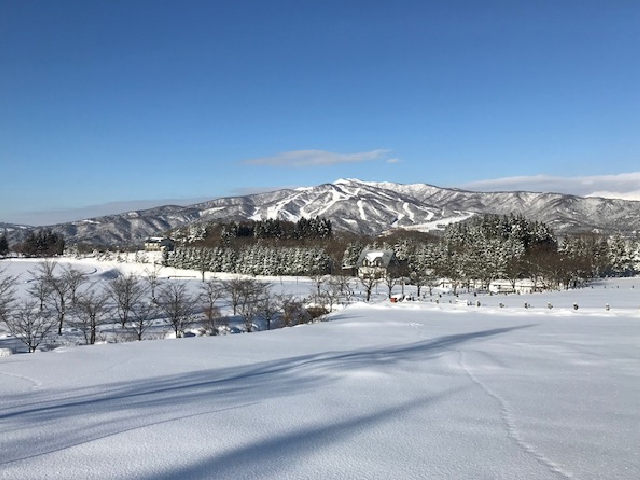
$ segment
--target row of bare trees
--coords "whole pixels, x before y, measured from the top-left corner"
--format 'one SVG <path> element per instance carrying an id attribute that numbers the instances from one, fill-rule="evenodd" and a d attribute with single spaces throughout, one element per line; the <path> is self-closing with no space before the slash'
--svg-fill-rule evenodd
<path id="1" fill-rule="evenodd" d="M 256 327 L 254 320 L 260 317 L 264 322 L 267 330 L 271 330 L 277 320 L 280 326 L 292 326 L 307 322 L 311 319 L 309 313 L 305 307 L 302 300 L 291 294 L 275 294 L 273 284 L 261 282 L 252 277 L 239 277 L 219 282 L 212 279 L 203 283 L 203 289 L 207 292 L 213 291 L 227 296 L 233 315 L 239 315 L 243 320 L 245 331 L 252 332 Z"/>
<path id="2" fill-rule="evenodd" d="M 275 326 L 291 326 L 311 320 L 302 300 L 290 294 L 275 294 L 271 284 L 261 282 L 252 277 L 225 280 L 207 279 L 199 283 L 162 279 L 159 274 L 161 267 L 156 265 L 143 276 L 119 273 L 109 281 L 90 282 L 83 272 L 67 265 L 60 266 L 53 260 L 44 260 L 35 267 L 28 282 L 27 295 L 17 296 L 18 278 L 0 270 L 0 321 L 5 322 L 13 335 L 23 341 L 31 353 L 56 331 L 61 336 L 65 326 L 77 329 L 82 333 L 86 344 L 93 344 L 97 341 L 102 327 L 106 325 L 121 332 L 129 332 L 139 341 L 155 325 L 172 329 L 178 339 L 197 324 L 206 335 L 217 335 L 220 327 L 226 326 L 228 318 L 221 316 L 221 304 L 228 305 L 234 316 L 242 317 L 245 331 L 250 332 L 256 328 L 255 320 L 260 317 L 268 330 Z"/>

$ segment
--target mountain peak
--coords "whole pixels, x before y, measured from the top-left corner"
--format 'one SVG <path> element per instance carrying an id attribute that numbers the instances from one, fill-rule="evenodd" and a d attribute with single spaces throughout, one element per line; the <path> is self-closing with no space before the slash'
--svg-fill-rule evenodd
<path id="1" fill-rule="evenodd" d="M 355 184 L 372 186 L 387 185 L 393 185 L 393 182 L 383 181 L 367 181 L 354 178 L 341 178 L 334 181 L 332 185 L 348 185 Z"/>
<path id="2" fill-rule="evenodd" d="M 333 185 L 346 185 L 354 183 L 362 183 L 359 179 L 351 178 L 339 178 L 333 182 Z"/>
<path id="3" fill-rule="evenodd" d="M 174 206 L 157 207 L 132 213 L 99 217 L 85 221 L 60 224 L 50 227 L 53 231 L 63 234 L 70 244 L 80 242 L 111 245 L 135 244 L 142 238 L 161 234 L 174 228 L 215 221 L 276 218 L 284 220 L 296 221 L 303 216 L 307 218 L 318 216 L 329 218 L 335 229 L 374 235 L 396 229 L 423 231 L 441 230 L 449 223 L 463 220 L 477 214 L 524 215 L 531 220 L 542 221 L 558 232 L 577 231 L 587 232 L 640 231 L 640 203 L 627 201 L 530 192 L 476 192 L 441 188 L 424 184 L 405 185 L 389 182 L 374 182 L 351 178 L 341 178 L 330 184 L 294 189 L 285 189 L 230 198 L 222 198 L 186 207 Z M 28 231 L 4 227 L 8 234 L 17 239 L 25 236 Z"/>

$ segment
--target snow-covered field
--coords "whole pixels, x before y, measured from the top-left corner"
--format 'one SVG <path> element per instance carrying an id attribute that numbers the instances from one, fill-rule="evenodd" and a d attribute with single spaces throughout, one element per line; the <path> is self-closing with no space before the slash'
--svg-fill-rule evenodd
<path id="1" fill-rule="evenodd" d="M 640 479 L 640 278 L 607 280 L 586 289 L 509 297 L 467 296 L 473 307 L 446 295 L 425 301 L 357 303 L 331 315 L 329 322 L 257 333 L 60 348 L 48 353 L 20 354 L 0 358 L 0 479 L 11 479 L 493 479 Z M 87 261 L 73 265 L 94 276 L 108 274 L 112 265 Z M 282 288 L 301 289 L 302 279 L 282 280 Z M 10 270 L 28 272 L 34 266 L 12 261 Z M 123 264 L 122 269 L 143 269 L 145 265 Z"/>

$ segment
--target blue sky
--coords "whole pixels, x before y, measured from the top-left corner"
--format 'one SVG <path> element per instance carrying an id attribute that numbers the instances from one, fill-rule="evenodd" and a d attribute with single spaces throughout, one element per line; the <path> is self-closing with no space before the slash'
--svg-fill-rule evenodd
<path id="1" fill-rule="evenodd" d="M 342 177 L 465 188 L 550 190 L 582 194 L 600 192 L 629 195 L 640 192 L 640 4 L 637 0 L 443 1 L 271 1 L 0 0 L 0 221 L 47 224 L 160 203 L 185 203 L 267 189 L 324 184 Z"/>

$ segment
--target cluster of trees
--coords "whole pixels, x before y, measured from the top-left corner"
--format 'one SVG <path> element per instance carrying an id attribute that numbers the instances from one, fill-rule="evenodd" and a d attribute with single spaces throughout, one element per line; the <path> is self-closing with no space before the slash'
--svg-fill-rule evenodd
<path id="1" fill-rule="evenodd" d="M 363 237 L 336 235 L 322 241 L 310 242 L 301 246 L 287 246 L 255 240 L 253 244 L 231 247 L 179 247 L 165 260 L 168 266 L 202 271 L 237 273 L 252 275 L 292 275 L 339 274 L 354 268 L 358 257 L 364 248 L 381 248 L 394 250 L 397 262 L 388 269 L 385 283 L 389 286 L 407 280 L 418 287 L 418 295 L 422 287 L 432 288 L 444 278 L 448 279 L 455 289 L 458 285 L 487 289 L 492 281 L 499 279 L 508 280 L 514 289 L 517 282 L 526 278 L 532 279 L 536 288 L 555 288 L 561 284 L 568 286 L 599 276 L 634 274 L 640 262 L 640 245 L 637 239 L 589 234 L 566 236 L 559 245 L 554 232 L 542 222 L 530 221 L 522 216 L 506 216 L 489 215 L 473 217 L 467 221 L 449 224 L 440 235 L 401 231 L 386 237 L 375 239 Z M 258 231 L 270 222 L 261 222 Z M 368 293 L 372 286 L 364 286 Z"/>
<path id="2" fill-rule="evenodd" d="M 8 255 L 10 250 L 8 241 L 5 233 L 2 234 L 0 234 L 0 256 L 4 256 Z"/>
<path id="3" fill-rule="evenodd" d="M 192 226 L 174 231 L 171 235 L 182 244 L 213 247 L 235 247 L 258 243 L 300 244 L 310 241 L 331 239 L 333 235 L 331 221 L 323 217 L 306 218 L 302 217 L 296 222 L 277 219 L 269 219 L 253 221 L 214 222 L 202 225 Z"/>
<path id="4" fill-rule="evenodd" d="M 49 229 L 42 229 L 29 232 L 24 242 L 20 244 L 14 245 L 13 250 L 20 254 L 30 257 L 49 257 L 63 254 L 65 246 L 64 236 Z M 8 251 L 8 243 L 6 247 Z"/>
<path id="5" fill-rule="evenodd" d="M 545 225 L 539 222 L 530 222 L 520 216 L 496 216 L 473 217 L 467 221 L 450 224 L 445 228 L 444 235 L 435 243 L 418 244 L 411 242 L 406 242 L 395 247 L 398 259 L 405 262 L 409 275 L 414 283 L 429 286 L 433 283 L 433 277 L 450 279 L 454 289 L 459 285 L 472 285 L 487 289 L 492 281 L 498 278 L 511 280 L 514 284 L 518 280 L 528 276 L 527 266 L 543 252 L 550 252 L 556 250 L 555 238 L 552 231 Z"/>
<path id="6" fill-rule="evenodd" d="M 0 321 L 4 321 L 14 335 L 24 341 L 30 352 L 34 351 L 45 339 L 51 330 L 58 326 L 58 332 L 61 333 L 70 308 L 78 304 L 78 288 L 83 282 L 82 272 L 72 268 L 62 268 L 58 275 L 55 262 L 46 260 L 39 264 L 34 274 L 34 281 L 30 282 L 28 291 L 29 297 L 19 302 L 16 296 L 16 286 L 17 278 L 0 271 Z"/>
<path id="7" fill-rule="evenodd" d="M 561 284 L 567 287 L 595 277 L 607 275 L 626 275 L 635 273 L 635 265 L 640 264 L 640 246 L 637 240 L 624 238 L 619 235 L 611 237 L 590 234 L 566 236 L 559 246 L 553 231 L 542 222 L 531 222 L 520 216 L 489 216 L 473 217 L 467 221 L 448 225 L 440 238 L 423 239 L 402 235 L 386 241 L 382 246 L 394 250 L 399 261 L 398 275 L 408 275 L 417 286 L 431 286 L 441 278 L 449 279 L 454 288 L 459 285 L 486 288 L 494 279 L 507 279 L 514 287 L 519 280 L 529 278 L 534 282 L 534 288 L 556 288 Z"/>
<path id="8" fill-rule="evenodd" d="M 308 322 L 311 317 L 300 299 L 288 294 L 276 295 L 272 293 L 272 285 L 258 281 L 254 278 L 236 278 L 225 281 L 210 279 L 198 283 L 196 288 L 184 281 L 163 279 L 159 276 L 160 266 L 156 265 L 143 276 L 119 273 L 109 281 L 90 284 L 82 272 L 70 266 L 59 266 L 55 261 L 45 260 L 32 271 L 33 279 L 29 284 L 28 296 L 19 298 L 15 292 L 18 278 L 0 270 L 0 321 L 5 322 L 13 335 L 24 342 L 31 353 L 56 332 L 61 335 L 65 326 L 75 328 L 82 332 L 86 344 L 93 344 L 97 341 L 101 325 L 120 325 L 120 331 L 138 340 L 155 325 L 172 329 L 177 337 L 182 337 L 187 330 L 199 326 L 206 334 L 217 335 L 220 327 L 228 325 L 228 318 L 221 316 L 219 303 L 226 300 L 235 315 L 241 316 L 247 332 L 253 331 L 256 317 L 261 318 L 269 330 L 277 321 L 278 326 L 290 326 Z"/>
<path id="9" fill-rule="evenodd" d="M 215 272 L 234 273 L 252 275 L 283 275 L 287 276 L 304 275 L 315 273 L 330 273 L 333 262 L 331 258 L 324 248 L 311 246 L 307 247 L 287 247 L 256 245 L 250 245 L 243 247 L 178 247 L 166 257 L 165 264 L 172 267 L 207 272 Z"/>
<path id="10" fill-rule="evenodd" d="M 571 259 L 583 270 L 588 277 L 612 276 L 630 276 L 638 273 L 640 265 L 640 238 L 626 238 L 619 234 L 608 236 L 593 234 L 577 234 L 566 237 L 559 247 L 559 252 L 565 257 Z"/>
<path id="11" fill-rule="evenodd" d="M 444 232 L 444 242 L 450 245 L 467 245 L 474 241 L 478 244 L 489 243 L 493 241 L 516 244 L 527 250 L 543 245 L 554 249 L 556 242 L 554 233 L 544 222 L 530 221 L 521 215 L 500 216 L 496 215 L 473 216 L 468 220 L 447 225 Z"/>

